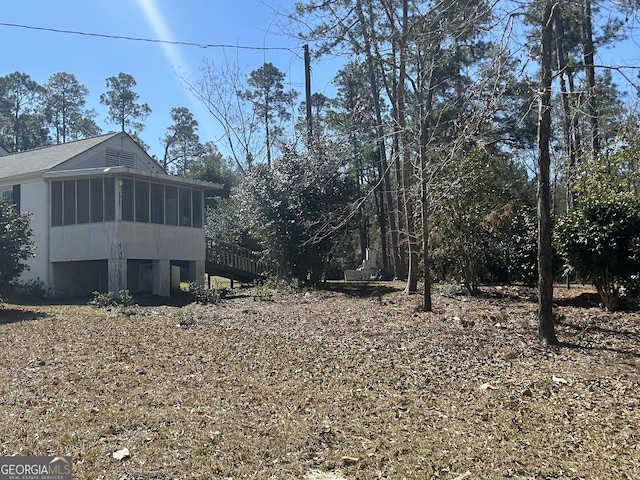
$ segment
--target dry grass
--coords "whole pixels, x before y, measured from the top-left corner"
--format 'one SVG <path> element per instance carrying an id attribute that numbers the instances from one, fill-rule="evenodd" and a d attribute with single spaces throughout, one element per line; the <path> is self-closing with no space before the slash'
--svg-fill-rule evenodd
<path id="1" fill-rule="evenodd" d="M 72 455 L 76 479 L 210 479 L 225 478 L 335 480 L 352 479 L 470 479 L 493 478 L 534 479 L 558 478 L 575 479 L 640 478 L 639 409 L 640 317 L 638 313 L 607 314 L 591 303 L 592 295 L 572 289 L 570 298 L 558 299 L 558 337 L 569 345 L 547 349 L 537 348 L 535 304 L 524 289 L 502 289 L 477 298 L 434 296 L 434 313 L 416 312 L 417 298 L 401 296 L 354 296 L 334 291 L 277 295 L 272 302 L 256 302 L 250 297 L 229 299 L 217 306 L 148 306 L 106 311 L 82 305 L 6 305 L 0 312 L 0 455 Z M 119 462 L 111 454 L 126 447 L 132 456 Z"/>

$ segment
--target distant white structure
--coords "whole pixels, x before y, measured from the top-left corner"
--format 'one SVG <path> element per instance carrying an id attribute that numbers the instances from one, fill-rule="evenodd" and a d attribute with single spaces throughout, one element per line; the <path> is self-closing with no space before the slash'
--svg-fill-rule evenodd
<path id="1" fill-rule="evenodd" d="M 204 224 L 204 191 L 222 189 L 221 185 L 168 175 L 127 133 L 113 133 L 96 137 L 0 157 L 0 195 L 15 205 L 19 212 L 30 212 L 36 255 L 27 261 L 30 268 L 22 274 L 20 281 L 41 281 L 49 296 L 84 295 L 96 291 L 117 293 L 121 290 L 142 291 L 164 296 L 170 296 L 172 277 L 175 283 L 176 269 L 188 270 L 190 280 L 204 282 L 206 243 Z"/>
<path id="2" fill-rule="evenodd" d="M 364 281 L 377 280 L 379 275 L 379 270 L 377 266 L 377 253 L 375 249 L 366 248 L 366 257 L 363 261 L 362 266 L 355 270 L 345 270 L 345 281 L 349 282 L 358 281 Z"/>

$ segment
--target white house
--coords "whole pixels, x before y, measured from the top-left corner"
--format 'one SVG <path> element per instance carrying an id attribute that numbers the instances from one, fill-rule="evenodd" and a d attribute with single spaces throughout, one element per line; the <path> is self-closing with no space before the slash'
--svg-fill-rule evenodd
<path id="1" fill-rule="evenodd" d="M 168 175 L 127 133 L 112 133 L 105 135 L 0 157 L 0 194 L 15 204 L 19 211 L 32 213 L 31 223 L 36 255 L 28 261 L 29 269 L 22 274 L 21 281 L 41 281 L 50 296 L 82 295 L 97 291 L 144 291 L 163 296 L 170 296 L 172 274 L 177 268 L 188 269 L 190 279 L 200 282 L 204 281 L 206 242 L 204 226 L 204 191 L 222 189 L 221 185 Z"/>

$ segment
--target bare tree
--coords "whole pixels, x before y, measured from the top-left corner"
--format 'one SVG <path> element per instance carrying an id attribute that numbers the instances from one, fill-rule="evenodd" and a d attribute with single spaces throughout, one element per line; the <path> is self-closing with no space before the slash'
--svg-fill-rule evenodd
<path id="1" fill-rule="evenodd" d="M 200 67 L 200 78 L 195 80 L 190 78 L 186 74 L 181 74 L 181 80 L 186 87 L 207 109 L 223 130 L 227 148 L 231 157 L 240 171 L 244 174 L 252 169 L 256 157 L 264 153 L 264 144 L 258 140 L 258 126 L 260 120 L 249 102 L 237 94 L 246 88 L 248 75 L 235 65 L 224 63 L 221 67 L 217 67 L 213 61 L 205 61 Z"/>

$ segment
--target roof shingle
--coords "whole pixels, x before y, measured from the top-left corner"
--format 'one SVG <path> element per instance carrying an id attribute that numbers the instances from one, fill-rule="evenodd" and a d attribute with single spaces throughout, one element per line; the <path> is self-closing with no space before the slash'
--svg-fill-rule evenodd
<path id="1" fill-rule="evenodd" d="M 110 133 L 104 135 L 76 141 L 69 142 L 57 145 L 45 147 L 0 157 L 0 179 L 10 177 L 32 173 L 41 172 L 48 170 L 119 134 L 120 133 Z"/>

